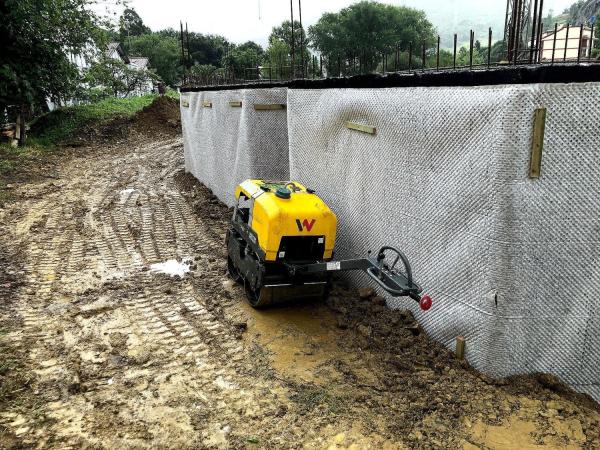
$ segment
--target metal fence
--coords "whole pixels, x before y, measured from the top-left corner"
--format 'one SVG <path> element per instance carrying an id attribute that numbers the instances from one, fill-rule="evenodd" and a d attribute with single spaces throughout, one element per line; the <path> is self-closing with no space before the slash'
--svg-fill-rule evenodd
<path id="1" fill-rule="evenodd" d="M 438 35 L 434 42 L 399 42 L 376 55 L 360 50 L 347 54 L 314 54 L 300 60 L 289 57 L 284 61 L 268 65 L 258 65 L 238 70 L 226 67 L 212 74 L 201 75 L 189 73 L 184 74 L 183 86 L 188 88 L 250 83 L 269 83 L 290 81 L 296 79 L 320 79 L 372 74 L 435 72 L 458 70 L 486 70 L 497 67 L 566 64 L 596 64 L 600 62 L 593 54 L 598 40 L 595 36 L 596 28 L 593 24 L 589 28 L 583 25 L 575 26 L 555 24 L 553 28 L 544 30 L 544 23 L 538 23 L 534 31 L 517 38 L 505 34 L 502 40 L 494 40 L 494 33 L 490 27 L 487 34 L 487 47 L 483 47 L 480 41 L 475 39 L 475 30 L 470 30 L 469 44 L 459 46 L 458 34 L 454 34 L 453 42 L 448 47 Z M 512 39 L 514 43 L 510 49 L 507 42 Z M 514 39 L 518 39 L 519 45 L 515 45 Z"/>

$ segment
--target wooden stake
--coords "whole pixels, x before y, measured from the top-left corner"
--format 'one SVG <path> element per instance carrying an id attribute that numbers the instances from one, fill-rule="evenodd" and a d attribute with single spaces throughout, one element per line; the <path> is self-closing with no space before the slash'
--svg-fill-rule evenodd
<path id="1" fill-rule="evenodd" d="M 457 359 L 462 360 L 464 359 L 465 353 L 465 338 L 459 335 L 456 339 L 456 355 Z"/>
<path id="2" fill-rule="evenodd" d="M 256 111 L 277 110 L 282 110 L 286 108 L 286 104 L 254 104 L 254 108 Z"/>
<path id="3" fill-rule="evenodd" d="M 15 129 L 13 137 L 11 141 L 11 145 L 12 147 L 16 147 L 19 143 L 20 138 L 21 122 L 21 114 L 20 112 L 17 116 L 15 124 Z"/>
<path id="4" fill-rule="evenodd" d="M 547 112 L 546 108 L 539 108 L 535 110 L 534 117 L 534 123 L 532 144 L 530 165 L 529 178 L 539 178 L 541 174 L 542 153 L 544 141 L 546 117 Z"/>
<path id="5" fill-rule="evenodd" d="M 26 144 L 26 133 L 27 135 L 26 127 L 26 123 L 27 105 L 22 105 L 21 107 L 21 111 L 19 117 L 20 126 L 19 141 L 19 147 L 24 147 Z"/>
<path id="6" fill-rule="evenodd" d="M 350 129 L 373 135 L 376 134 L 376 128 L 372 126 L 353 122 L 347 121 L 344 125 L 349 129 Z"/>

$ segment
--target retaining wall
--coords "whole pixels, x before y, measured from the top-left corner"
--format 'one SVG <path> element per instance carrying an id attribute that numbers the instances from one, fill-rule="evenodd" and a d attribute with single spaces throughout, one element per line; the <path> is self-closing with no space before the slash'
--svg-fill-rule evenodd
<path id="1" fill-rule="evenodd" d="M 578 390 L 600 399 L 600 235 L 600 83 L 557 83 L 464 87 L 417 87 L 358 89 L 288 89 L 286 111 L 255 111 L 251 102 L 284 102 L 286 89 L 189 92 L 190 107 L 182 110 L 187 169 L 231 206 L 234 185 L 249 177 L 296 179 L 317 191 L 339 217 L 337 257 L 362 256 L 386 243 L 400 247 L 410 258 L 416 278 L 434 298 L 434 309 L 422 314 L 412 300 L 388 299 L 392 307 L 410 307 L 431 336 L 453 348 L 456 336 L 466 336 L 466 356 L 476 368 L 497 377 L 539 371 L 553 373 Z M 534 110 L 539 107 L 548 108 L 541 178 L 529 179 Z M 347 122 L 376 127 L 374 135 L 347 128 Z M 241 95 L 245 106 L 239 112 L 230 110 L 226 102 Z M 372 284 L 358 274 L 350 278 L 357 284 Z M 210 98 L 214 106 L 210 112 L 201 103 Z"/>
<path id="2" fill-rule="evenodd" d="M 249 178 L 289 179 L 287 116 L 286 109 L 278 110 L 257 110 L 256 105 L 271 105 L 286 104 L 287 89 L 258 89 L 194 92 L 182 93 L 181 98 L 182 125 L 184 138 L 185 168 L 204 184 L 211 189 L 218 198 L 229 206 L 234 205 L 234 189 L 239 182 Z"/>
<path id="3" fill-rule="evenodd" d="M 366 89 L 290 90 L 288 94 L 291 177 L 315 188 L 340 218 L 337 246 L 339 257 L 355 257 L 388 243 L 403 249 L 412 261 L 417 279 L 434 298 L 434 309 L 424 314 L 409 300 L 390 300 L 393 307 L 410 306 L 427 332 L 451 348 L 457 335 L 466 336 L 468 360 L 478 369 L 496 376 L 539 371 L 551 372 L 579 390 L 600 398 L 600 229 L 600 84 L 596 83 L 505 86 Z M 541 178 L 528 178 L 531 149 L 534 111 L 538 107 L 548 108 Z M 376 127 L 376 134 L 359 132 L 345 127 L 347 120 Z"/>

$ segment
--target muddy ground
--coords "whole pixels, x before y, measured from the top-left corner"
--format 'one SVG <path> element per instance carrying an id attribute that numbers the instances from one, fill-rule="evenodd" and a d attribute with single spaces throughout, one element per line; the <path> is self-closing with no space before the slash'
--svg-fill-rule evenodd
<path id="1" fill-rule="evenodd" d="M 337 284 L 327 302 L 295 305 L 258 312 L 247 306 L 241 289 L 226 277 L 223 239 L 230 212 L 207 190 L 183 172 L 183 146 L 172 116 L 162 105 L 129 123 L 117 141 L 102 139 L 53 159 L 31 179 L 21 179 L 11 188 L 15 201 L 0 208 L 0 448 L 271 448 L 391 449 L 408 448 L 492 448 L 600 448 L 600 407 L 588 398 L 571 392 L 552 377 L 543 375 L 498 381 L 478 373 L 427 337 L 408 312 L 388 310 L 381 298 Z M 191 271 L 174 277 L 154 270 L 153 264 L 175 260 Z"/>

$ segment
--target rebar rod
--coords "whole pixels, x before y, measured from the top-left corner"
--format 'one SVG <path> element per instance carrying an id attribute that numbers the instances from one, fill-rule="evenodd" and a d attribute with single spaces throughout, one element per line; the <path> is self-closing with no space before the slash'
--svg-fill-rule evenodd
<path id="1" fill-rule="evenodd" d="M 469 64 L 470 70 L 472 70 L 473 64 L 474 41 L 474 31 L 472 30 L 470 30 L 470 41 L 469 60 Z"/>
<path id="2" fill-rule="evenodd" d="M 437 41 L 436 60 L 436 70 L 438 70 L 439 72 L 440 62 L 440 47 L 441 39 L 439 35 L 437 37 Z"/>
<path id="3" fill-rule="evenodd" d="M 541 53 L 540 51 L 542 43 L 543 27 L 544 25 L 542 21 L 543 17 L 543 12 L 544 0 L 540 0 L 539 4 L 538 19 L 538 30 L 537 37 L 538 35 L 538 40 L 537 47 L 536 45 L 538 55 L 537 59 L 541 64 Z"/>
<path id="4" fill-rule="evenodd" d="M 538 32 L 537 34 L 538 19 L 537 14 L 538 16 L 538 0 L 534 0 L 534 7 L 533 20 L 531 36 L 530 51 L 529 63 L 531 64 L 533 62 L 534 52 L 534 48 L 535 40 L 537 37 Z"/>
<path id="5" fill-rule="evenodd" d="M 558 23 L 555 23 L 554 31 L 553 44 L 552 54 L 551 63 L 554 64 L 555 60 L 556 47 L 557 37 L 558 27 Z"/>
<path id="6" fill-rule="evenodd" d="M 457 50 L 457 34 L 454 34 L 454 42 L 453 61 L 453 69 L 456 69 Z"/>
<path id="7" fill-rule="evenodd" d="M 590 42 L 588 57 L 588 62 L 591 61 L 593 48 L 594 48 L 594 33 L 595 23 L 593 23 L 591 27 Z"/>
<path id="8" fill-rule="evenodd" d="M 544 23 L 540 22 L 538 38 L 538 43 L 539 43 L 537 47 L 537 63 L 541 63 L 542 59 L 542 50 L 541 52 L 542 45 L 542 41 L 543 29 Z"/>
<path id="9" fill-rule="evenodd" d="M 566 34 L 564 51 L 563 62 L 566 61 L 567 55 L 568 43 L 569 37 L 570 25 L 571 24 L 567 23 Z"/>
<path id="10" fill-rule="evenodd" d="M 302 22 L 302 15 L 301 0 L 298 0 L 299 10 L 300 32 L 300 48 L 301 56 L 302 74 L 302 78 L 305 78 L 305 74 L 304 53 L 304 43 L 303 38 L 304 32 Z"/>
<path id="11" fill-rule="evenodd" d="M 516 65 L 518 64 L 520 44 L 521 42 L 521 26 L 522 18 L 523 0 L 517 0 L 516 17 L 515 39 L 514 46 L 514 64 Z"/>
<path id="12" fill-rule="evenodd" d="M 290 4 L 291 24 L 291 74 L 291 79 L 295 79 L 295 42 L 294 27 L 293 4 L 293 0 L 290 0 Z"/>
<path id="13" fill-rule="evenodd" d="M 577 62 L 580 63 L 581 59 L 581 50 L 583 43 L 583 38 L 584 24 L 580 25 L 580 33 L 578 45 L 578 49 Z"/>
<path id="14" fill-rule="evenodd" d="M 487 61 L 488 69 L 490 68 L 491 64 L 491 56 L 492 40 L 493 32 L 491 26 L 488 31 L 488 54 Z"/>

